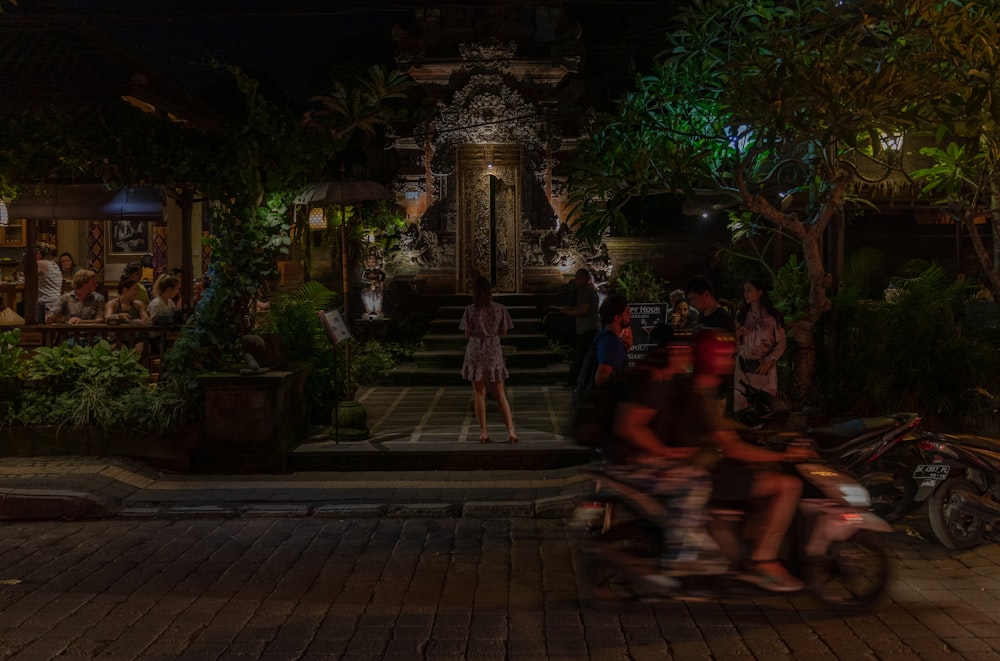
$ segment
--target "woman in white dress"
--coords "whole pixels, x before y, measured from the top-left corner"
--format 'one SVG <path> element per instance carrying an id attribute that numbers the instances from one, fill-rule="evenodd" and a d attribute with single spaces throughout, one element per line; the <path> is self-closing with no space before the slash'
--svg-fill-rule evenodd
<path id="1" fill-rule="evenodd" d="M 462 369 L 463 378 L 472 382 L 475 412 L 480 429 L 480 443 L 490 442 L 486 421 L 486 383 L 491 385 L 493 395 L 506 425 L 508 442 L 515 443 L 519 440 L 514 427 L 511 410 L 504 390 L 504 381 L 509 375 L 504 363 L 499 336 L 506 334 L 513 325 L 506 307 L 492 300 L 491 283 L 485 278 L 480 276 L 475 280 L 473 288 L 473 304 L 466 307 L 459 327 L 469 339 Z"/>
<path id="2" fill-rule="evenodd" d="M 738 340 L 738 358 L 736 362 L 734 377 L 734 413 L 750 406 L 744 395 L 740 384 L 743 380 L 753 387 L 778 397 L 777 363 L 786 349 L 786 335 L 782 316 L 771 300 L 762 281 L 752 278 L 744 284 L 744 300 L 736 314 L 736 333 Z"/>

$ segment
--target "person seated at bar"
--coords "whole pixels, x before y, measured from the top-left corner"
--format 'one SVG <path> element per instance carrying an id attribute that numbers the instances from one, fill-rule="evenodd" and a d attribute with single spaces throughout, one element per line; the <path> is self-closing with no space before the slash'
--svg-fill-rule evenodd
<path id="1" fill-rule="evenodd" d="M 118 297 L 108 301 L 105 308 L 105 316 L 108 321 L 115 320 L 126 322 L 151 322 L 146 305 L 136 297 L 140 287 L 138 281 L 124 274 L 117 287 Z"/>
<path id="2" fill-rule="evenodd" d="M 96 292 L 97 284 L 97 276 L 93 271 L 82 269 L 73 276 L 73 290 L 61 296 L 46 316 L 46 323 L 91 324 L 103 324 L 105 320 L 105 300 L 103 296 Z"/>
<path id="3" fill-rule="evenodd" d="M 177 279 L 170 275 L 163 275 L 158 279 L 154 285 L 153 291 L 154 297 L 151 301 L 148 310 L 149 315 L 152 320 L 156 321 L 158 317 L 162 320 L 156 323 L 163 323 L 162 319 L 168 318 L 172 322 L 174 313 L 177 307 L 173 299 L 177 294 L 179 290 L 179 283 Z"/>
<path id="4" fill-rule="evenodd" d="M 192 310 L 196 311 L 198 305 L 205 291 L 210 285 L 210 278 L 206 276 L 204 277 L 200 277 L 194 280 L 192 284 Z"/>
<path id="5" fill-rule="evenodd" d="M 177 280 L 177 290 L 175 295 L 172 299 L 178 309 L 183 308 L 182 295 L 182 269 L 176 267 L 169 270 L 169 275 L 173 277 Z"/>
<path id="6" fill-rule="evenodd" d="M 140 301 L 147 307 L 151 301 L 147 287 L 141 284 L 143 272 L 143 268 L 139 262 L 130 262 L 124 268 L 122 274 L 122 279 L 129 278 L 141 285 L 136 291 L 136 300 Z"/>
<path id="7" fill-rule="evenodd" d="M 72 290 L 72 278 L 82 267 L 76 264 L 72 254 L 68 252 L 64 252 L 59 255 L 58 262 L 61 270 L 63 281 L 62 293 L 67 293 Z"/>

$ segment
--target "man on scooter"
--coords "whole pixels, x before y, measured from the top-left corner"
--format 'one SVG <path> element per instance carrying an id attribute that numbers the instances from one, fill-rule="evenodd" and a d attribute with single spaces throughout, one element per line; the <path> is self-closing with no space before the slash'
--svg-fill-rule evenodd
<path id="1" fill-rule="evenodd" d="M 738 424 L 721 416 L 715 399 L 721 382 L 734 370 L 735 339 L 732 335 L 712 330 L 700 332 L 694 344 L 694 369 L 692 387 L 700 404 L 689 413 L 701 422 L 702 442 L 711 444 L 720 450 L 723 458 L 712 470 L 714 500 L 751 501 L 758 504 L 758 527 L 749 559 L 740 577 L 767 590 L 783 592 L 800 590 L 803 586 L 801 581 L 790 575 L 778 559 L 779 548 L 794 515 L 801 495 L 801 482 L 792 476 L 766 470 L 755 469 L 747 464 L 782 461 L 799 462 L 815 456 L 811 448 L 790 446 L 782 454 L 744 442 L 737 432 Z"/>
<path id="2" fill-rule="evenodd" d="M 654 499 L 638 498 L 628 503 L 663 531 L 664 552 L 661 561 L 662 569 L 672 575 L 720 573 L 718 549 L 705 530 L 707 505 L 712 489 L 712 479 L 706 468 L 690 459 L 699 449 L 697 441 L 684 442 L 688 436 L 682 432 L 684 411 L 678 400 L 692 362 L 691 346 L 686 343 L 675 343 L 653 349 L 620 386 L 626 393 L 620 395 L 614 418 L 614 441 L 605 448 L 605 457 L 616 465 L 606 470 L 610 475 L 636 486 L 642 493 L 654 495 Z M 644 577 L 658 588 L 671 588 L 674 584 L 657 573 Z"/>

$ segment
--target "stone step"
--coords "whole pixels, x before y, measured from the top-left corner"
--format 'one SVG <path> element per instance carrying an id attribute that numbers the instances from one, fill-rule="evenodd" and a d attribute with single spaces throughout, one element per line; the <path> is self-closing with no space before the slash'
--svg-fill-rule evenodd
<path id="1" fill-rule="evenodd" d="M 507 306 L 508 313 L 515 322 L 520 319 L 531 319 L 540 317 L 541 315 L 538 306 Z M 440 306 L 435 315 L 435 319 L 455 319 L 457 321 L 461 319 L 467 306 Z"/>
<path id="2" fill-rule="evenodd" d="M 518 350 L 512 347 L 504 347 L 504 352 L 505 363 L 509 369 L 517 367 L 537 367 L 560 361 L 560 356 L 554 352 L 547 350 Z M 460 369 L 464 361 L 465 350 L 416 351 L 413 355 L 416 365 L 420 368 L 447 368 Z"/>
<path id="3" fill-rule="evenodd" d="M 506 444 L 494 443 L 497 447 L 484 449 L 478 446 L 470 450 L 456 450 L 373 452 L 368 449 L 328 451 L 297 451 L 288 455 L 288 470 L 292 472 L 325 471 L 425 471 L 448 470 L 452 471 L 549 470 L 584 465 L 595 460 L 595 452 L 589 448 L 569 446 L 558 448 L 530 449 L 523 442 L 511 447 Z"/>
<path id="4" fill-rule="evenodd" d="M 536 317 L 534 318 L 512 318 L 514 328 L 509 331 L 509 335 L 526 333 L 531 334 L 535 334 L 544 332 L 544 325 L 542 320 Z M 451 333 L 455 334 L 462 335 L 462 331 L 458 327 L 460 318 L 433 319 L 429 325 L 431 334 L 447 334 Z"/>
<path id="5" fill-rule="evenodd" d="M 417 367 L 416 362 L 406 362 L 389 371 L 381 381 L 380 385 L 407 386 L 430 386 L 467 385 L 470 383 L 461 377 L 460 369 L 461 361 L 458 367 Z M 530 367 L 508 367 L 509 377 L 507 384 L 561 385 L 565 382 L 569 366 L 566 362 Z"/>
<path id="6" fill-rule="evenodd" d="M 536 306 L 558 305 L 560 300 L 558 293 L 554 292 L 550 294 L 530 294 L 504 293 L 494 294 L 493 300 L 509 307 L 514 306 Z M 455 306 L 464 308 L 472 302 L 472 297 L 467 294 L 445 294 L 432 296 L 433 300 L 438 306 Z"/>
<path id="7" fill-rule="evenodd" d="M 424 336 L 421 341 L 424 351 L 464 351 L 468 341 L 464 334 L 456 333 L 449 334 L 429 334 Z M 539 333 L 512 333 L 501 337 L 501 346 L 515 348 L 519 350 L 549 350 L 549 340 L 546 335 Z"/>

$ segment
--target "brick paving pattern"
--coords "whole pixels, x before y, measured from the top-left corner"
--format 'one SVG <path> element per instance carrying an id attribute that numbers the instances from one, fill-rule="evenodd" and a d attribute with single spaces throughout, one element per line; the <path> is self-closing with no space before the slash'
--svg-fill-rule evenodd
<path id="1" fill-rule="evenodd" d="M 261 515 L 233 519 L 175 518 L 0 524 L 0 658 L 7 659 L 358 659 L 634 660 L 687 659 L 995 659 L 1000 652 L 1000 546 L 987 545 L 972 551 L 951 554 L 933 542 L 899 533 L 889 536 L 897 570 L 886 598 L 863 615 L 838 614 L 804 594 L 775 596 L 761 592 L 705 603 L 632 603 L 614 607 L 588 602 L 574 540 L 563 520 L 530 518 L 370 518 L 271 517 Z"/>

